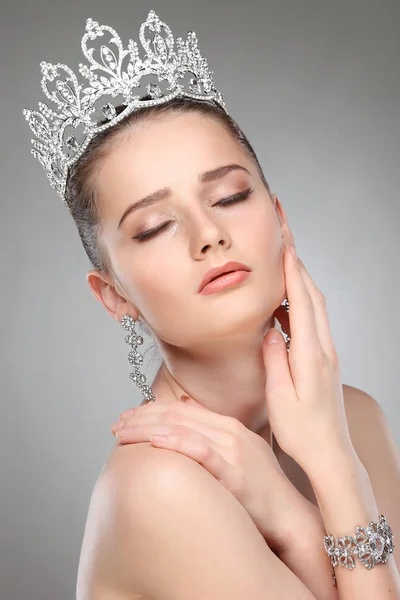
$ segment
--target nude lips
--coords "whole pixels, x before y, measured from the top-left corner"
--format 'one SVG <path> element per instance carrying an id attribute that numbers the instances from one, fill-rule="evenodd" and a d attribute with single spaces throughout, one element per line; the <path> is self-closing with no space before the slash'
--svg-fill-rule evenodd
<path id="1" fill-rule="evenodd" d="M 225 274 L 220 276 L 216 279 L 210 282 L 201 290 L 200 294 L 205 295 L 212 294 L 227 288 L 235 285 L 245 280 L 249 276 L 250 272 L 242 270 L 238 270 L 233 272 Z"/>

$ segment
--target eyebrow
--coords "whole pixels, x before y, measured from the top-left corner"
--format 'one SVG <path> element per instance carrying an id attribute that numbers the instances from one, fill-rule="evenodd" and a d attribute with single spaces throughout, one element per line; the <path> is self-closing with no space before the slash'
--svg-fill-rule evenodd
<path id="1" fill-rule="evenodd" d="M 141 208 L 150 206 L 170 196 L 172 192 L 171 188 L 165 187 L 156 191 L 136 202 L 127 207 L 122 216 L 119 222 L 117 229 L 119 229 L 127 216 Z M 241 170 L 247 172 L 250 176 L 250 172 L 244 167 L 238 164 L 234 163 L 222 166 L 199 174 L 198 179 L 199 183 L 205 183 L 219 179 L 223 177 L 230 172 L 236 170 Z"/>

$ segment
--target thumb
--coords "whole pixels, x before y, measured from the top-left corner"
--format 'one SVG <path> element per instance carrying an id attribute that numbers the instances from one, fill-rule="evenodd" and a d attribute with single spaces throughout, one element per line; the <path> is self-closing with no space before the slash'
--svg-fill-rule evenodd
<path id="1" fill-rule="evenodd" d="M 266 384 L 265 388 L 267 404 L 276 396 L 285 396 L 291 391 L 293 387 L 288 360 L 286 344 L 282 334 L 276 329 L 272 328 L 267 333 L 264 339 L 263 346 L 263 356 L 266 373 Z"/>

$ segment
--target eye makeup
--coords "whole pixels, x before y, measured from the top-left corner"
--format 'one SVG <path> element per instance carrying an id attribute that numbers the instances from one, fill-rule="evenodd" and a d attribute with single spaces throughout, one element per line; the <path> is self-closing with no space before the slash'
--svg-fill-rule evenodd
<path id="1" fill-rule="evenodd" d="M 240 192 L 222 199 L 215 203 L 213 206 L 229 206 L 238 203 L 247 199 L 255 189 L 250 187 Z M 132 239 L 142 242 L 150 238 L 155 236 L 159 233 L 167 228 L 173 221 L 167 221 L 159 226 L 147 230 L 139 231 Z"/>

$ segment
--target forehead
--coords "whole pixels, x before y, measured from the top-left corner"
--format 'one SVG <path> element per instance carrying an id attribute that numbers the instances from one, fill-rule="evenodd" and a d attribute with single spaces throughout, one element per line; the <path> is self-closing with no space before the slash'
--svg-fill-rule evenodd
<path id="1" fill-rule="evenodd" d="M 197 174 L 229 162 L 239 162 L 249 168 L 251 163 L 244 149 L 221 124 L 213 119 L 197 113 L 167 114 L 147 122 L 139 123 L 118 139 L 109 154 L 104 160 L 97 177 L 97 183 L 102 205 L 105 210 L 118 210 L 129 201 L 133 201 L 161 187 L 170 187 L 180 189 L 197 185 Z M 237 173 L 231 177 L 239 177 L 241 173 Z"/>

